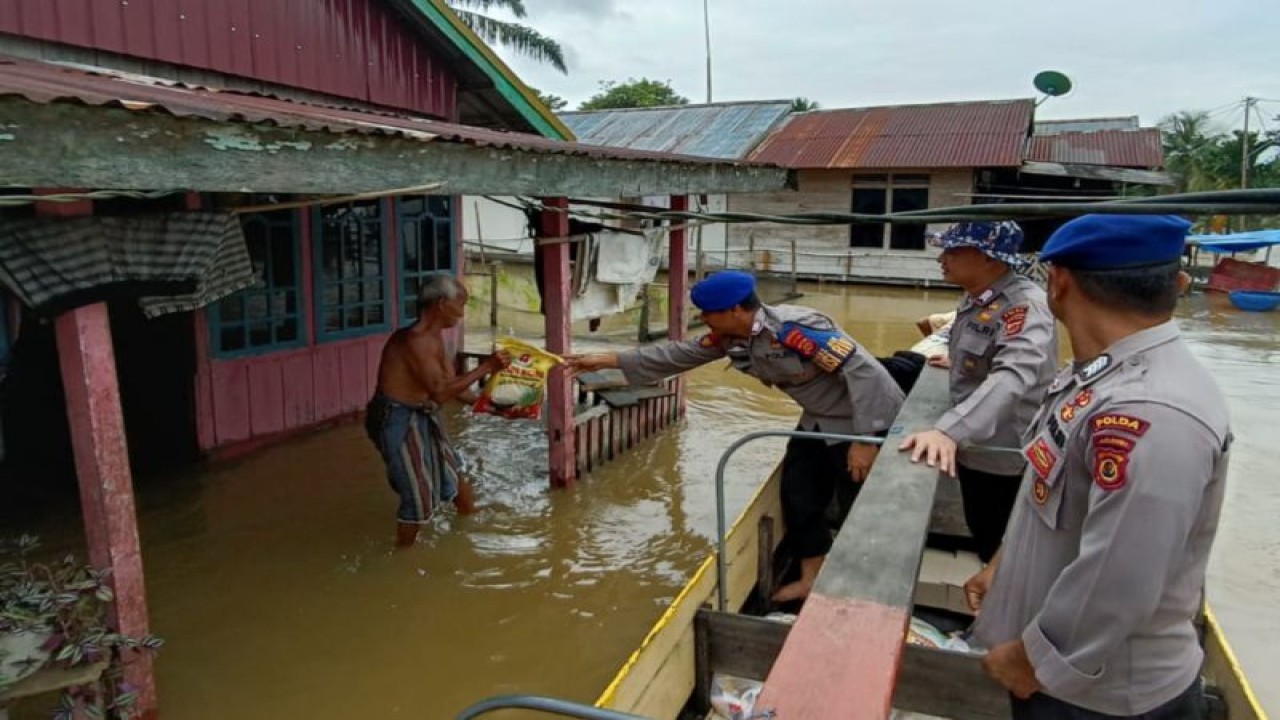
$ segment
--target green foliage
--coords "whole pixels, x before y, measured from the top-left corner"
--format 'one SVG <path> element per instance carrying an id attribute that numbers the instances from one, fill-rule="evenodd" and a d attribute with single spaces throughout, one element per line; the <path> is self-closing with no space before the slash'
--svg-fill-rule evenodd
<path id="1" fill-rule="evenodd" d="M 792 100 L 791 107 L 791 112 L 795 113 L 811 111 L 820 109 L 820 104 L 805 97 L 797 97 Z"/>
<path id="2" fill-rule="evenodd" d="M 601 81 L 599 92 L 580 105 L 580 110 L 593 110 L 683 105 L 688 104 L 688 98 L 680 95 L 672 88 L 669 81 L 658 81 L 645 78 L 638 79 L 630 78 L 625 82 Z"/>
<path id="3" fill-rule="evenodd" d="M 0 634 L 34 632 L 49 636 L 42 649 L 49 651 L 49 664 L 68 668 L 105 662 L 102 697 L 96 697 L 97 688 L 92 686 L 73 687 L 64 692 L 53 718 L 71 720 L 78 700 L 92 708 L 99 700 L 109 717 L 119 720 L 138 716 L 137 690 L 124 682 L 124 665 L 140 654 L 155 652 L 164 642 L 153 636 L 134 638 L 119 633 L 108 626 L 109 609 L 115 598 L 107 573 L 82 564 L 69 554 L 59 562 L 45 563 L 32 558 L 39 542 L 31 536 L 23 536 L 0 545 Z"/>
<path id="4" fill-rule="evenodd" d="M 453 10 L 464 23 L 487 43 L 503 46 L 537 61 L 549 64 L 563 73 L 568 73 L 563 50 L 558 42 L 521 23 L 499 20 L 487 14 L 496 8 L 506 10 L 519 19 L 528 15 L 522 0 L 446 0 L 446 4 Z"/>
<path id="5" fill-rule="evenodd" d="M 1243 150 L 1243 131 L 1222 132 L 1211 127 L 1208 114 L 1201 111 L 1182 111 L 1164 118 L 1159 125 L 1162 132 L 1166 165 L 1169 172 L 1175 179 L 1177 192 L 1189 192 L 1240 188 Z M 1280 139 L 1275 132 L 1265 133 L 1251 131 L 1249 139 L 1249 187 L 1280 187 L 1280 155 L 1273 150 L 1280 146 Z"/>
<path id="6" fill-rule="evenodd" d="M 545 105 L 553 112 L 558 112 L 564 109 L 568 105 L 568 101 L 557 95 L 544 92 L 536 88 L 530 87 L 529 89 L 536 94 L 540 101 Z"/>

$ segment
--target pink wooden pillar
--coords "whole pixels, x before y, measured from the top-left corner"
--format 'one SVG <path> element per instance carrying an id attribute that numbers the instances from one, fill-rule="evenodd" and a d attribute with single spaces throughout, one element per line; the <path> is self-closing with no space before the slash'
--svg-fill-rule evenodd
<path id="1" fill-rule="evenodd" d="M 55 320 L 55 330 L 80 493 L 90 563 L 98 569 L 110 569 L 115 598 L 111 625 L 124 635 L 143 636 L 150 632 L 132 483 L 107 304 L 99 303 L 67 311 Z M 126 668 L 126 680 L 139 690 L 139 708 L 148 716 L 156 714 L 157 700 L 152 663 L 148 656 L 134 657 Z M 37 213 L 44 216 L 92 215 L 92 203 L 86 201 L 72 204 L 37 204 Z"/>
<path id="2" fill-rule="evenodd" d="M 541 255 L 544 293 L 543 300 L 547 350 L 562 356 L 571 350 L 570 275 L 569 243 L 564 241 L 544 244 L 546 240 L 569 237 L 568 202 L 566 198 L 549 198 L 544 200 L 545 208 L 541 217 L 541 242 L 535 250 Z M 576 481 L 573 385 L 564 367 L 557 367 L 550 375 L 547 391 L 550 483 L 553 488 L 571 488 Z"/>
<path id="3" fill-rule="evenodd" d="M 669 298 L 668 338 L 673 341 L 685 340 L 687 325 L 688 274 L 687 259 L 687 231 L 682 227 L 669 232 L 669 253 L 668 268 Z M 682 376 L 677 382 L 677 398 L 680 416 L 684 414 L 686 399 L 686 380 Z M 687 211 L 689 206 L 688 195 L 674 195 L 669 199 L 672 211 Z M 684 220 L 673 220 L 673 224 L 683 225 L 688 222 Z"/>

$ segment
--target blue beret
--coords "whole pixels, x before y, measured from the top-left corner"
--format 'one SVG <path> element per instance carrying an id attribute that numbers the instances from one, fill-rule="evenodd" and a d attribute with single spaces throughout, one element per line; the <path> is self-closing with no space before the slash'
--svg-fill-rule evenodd
<path id="1" fill-rule="evenodd" d="M 1040 254 L 1040 260 L 1065 267 L 1087 270 L 1135 268 L 1169 263 L 1179 259 L 1183 253 L 1187 234 L 1192 224 L 1181 217 L 1170 215 L 1122 215 L 1096 214 L 1079 217 L 1061 226 L 1049 239 Z"/>
<path id="2" fill-rule="evenodd" d="M 1010 221 L 999 222 L 973 222 L 959 223 L 950 227 L 945 231 L 930 239 L 930 243 L 945 250 L 960 247 L 974 247 L 990 257 L 1015 267 L 1019 267 L 1027 263 L 1027 259 L 1018 255 L 1024 237 L 1023 232 L 1017 223 Z"/>
<path id="3" fill-rule="evenodd" d="M 701 311 L 712 312 L 727 310 L 747 299 L 756 289 L 756 280 L 750 273 L 734 270 L 726 270 L 712 274 L 694 285 L 691 291 L 691 300 Z"/>

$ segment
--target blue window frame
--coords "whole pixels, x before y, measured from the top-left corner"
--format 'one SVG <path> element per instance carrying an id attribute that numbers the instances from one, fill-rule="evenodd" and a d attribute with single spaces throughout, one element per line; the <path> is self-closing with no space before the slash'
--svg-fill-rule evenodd
<path id="1" fill-rule="evenodd" d="M 401 317 L 406 323 L 416 319 L 416 300 L 423 278 L 428 274 L 445 271 L 456 274 L 454 231 L 454 202 L 451 196 L 403 196 L 396 199 L 399 241 L 399 255 Z"/>
<path id="2" fill-rule="evenodd" d="M 241 219 L 246 245 L 256 276 L 255 284 L 211 305 L 208 311 L 213 354 L 223 357 L 256 354 L 301 346 L 306 342 L 300 303 L 301 290 L 300 215 L 297 211 L 277 211 L 268 213 L 244 215 Z"/>
<path id="3" fill-rule="evenodd" d="M 389 201 L 372 200 L 314 209 L 313 224 L 317 333 L 320 339 L 336 339 L 385 330 L 390 328 L 390 294 L 387 287 L 386 226 L 383 215 Z"/>

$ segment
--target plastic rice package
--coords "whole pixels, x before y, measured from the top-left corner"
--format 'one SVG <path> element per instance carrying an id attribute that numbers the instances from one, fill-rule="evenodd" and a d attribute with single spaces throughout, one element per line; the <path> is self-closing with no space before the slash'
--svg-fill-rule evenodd
<path id="1" fill-rule="evenodd" d="M 508 336 L 495 341 L 495 349 L 508 352 L 511 356 L 511 365 L 490 376 L 473 408 L 477 412 L 489 413 L 509 418 L 525 418 L 536 419 L 540 417 L 548 376 L 552 368 L 564 362 L 561 357 Z"/>

